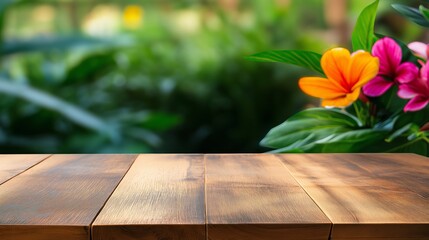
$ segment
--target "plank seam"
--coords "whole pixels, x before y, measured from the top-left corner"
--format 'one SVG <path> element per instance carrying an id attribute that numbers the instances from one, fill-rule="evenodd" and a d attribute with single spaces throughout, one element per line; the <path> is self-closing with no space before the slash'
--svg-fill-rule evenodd
<path id="1" fill-rule="evenodd" d="M 332 222 L 328 238 L 328 240 L 332 240 L 332 234 L 334 225 Z M 329 221 L 333 222 L 331 220 Z"/>
<path id="2" fill-rule="evenodd" d="M 137 159 L 141 154 L 136 154 L 136 156 L 120 180 L 103 204 L 102 206 L 97 213 L 92 221 L 89 226 L 89 234 L 90 240 L 93 240 L 93 224 L 105 206 L 109 200 L 120 184 L 131 168 L 134 164 Z"/>
<path id="3" fill-rule="evenodd" d="M 315 204 L 326 217 L 331 223 L 330 230 L 328 237 L 328 240 L 331 240 L 331 237 L 333 226 L 334 225 L 332 221 L 319 205 L 317 203 L 313 198 L 302 185 L 298 179 L 294 176 L 290 170 L 282 160 L 284 159 L 275 153 L 274 155 L 282 165 L 289 173 L 292 177 L 299 185 L 307 195 Z"/>
<path id="4" fill-rule="evenodd" d="M 15 175 L 3 182 L 0 182 L 0 185 L 2 185 L 13 179 L 27 171 L 38 165 L 52 156 L 54 155 L 52 154 L 47 155 L 45 158 L 43 158 L 39 161 L 33 165 L 25 169 L 21 172 Z"/>

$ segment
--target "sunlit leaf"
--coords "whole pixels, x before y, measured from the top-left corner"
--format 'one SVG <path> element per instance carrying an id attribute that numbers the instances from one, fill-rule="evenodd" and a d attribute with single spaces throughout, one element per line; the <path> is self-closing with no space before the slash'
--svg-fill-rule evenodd
<path id="1" fill-rule="evenodd" d="M 364 50 L 370 52 L 372 47 L 374 43 L 374 27 L 375 21 L 379 0 L 376 0 L 362 11 L 357 20 L 356 25 L 352 34 L 352 39 L 353 51 Z"/>
<path id="2" fill-rule="evenodd" d="M 267 147 L 281 149 L 284 151 L 294 151 L 304 146 L 322 139 L 333 137 L 336 134 L 348 132 L 359 127 L 360 123 L 356 118 L 349 114 L 338 110 L 318 108 L 314 108 L 312 109 L 304 110 L 291 117 L 285 122 L 269 131 L 265 138 L 261 141 L 261 145 Z"/>

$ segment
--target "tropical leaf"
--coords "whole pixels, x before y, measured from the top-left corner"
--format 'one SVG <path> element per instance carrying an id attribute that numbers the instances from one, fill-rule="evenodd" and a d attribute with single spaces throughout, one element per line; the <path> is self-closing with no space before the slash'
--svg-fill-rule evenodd
<path id="1" fill-rule="evenodd" d="M 429 22 L 418 9 L 400 4 L 392 4 L 392 7 L 396 10 L 401 14 L 406 17 L 412 21 L 417 24 L 425 27 L 429 27 Z"/>
<path id="2" fill-rule="evenodd" d="M 303 146 L 303 151 L 311 153 L 345 153 L 368 152 L 379 152 L 380 150 L 374 147 L 379 143 L 384 141 L 389 132 L 388 130 L 380 129 L 379 130 L 373 129 L 358 129 L 336 134 L 330 138 L 320 140 L 306 146 Z"/>
<path id="3" fill-rule="evenodd" d="M 295 50 L 274 50 L 272 51 L 268 51 L 254 54 L 247 57 L 246 59 L 253 61 L 264 62 L 279 62 L 291 64 L 306 68 L 320 73 L 324 76 L 324 73 L 321 67 L 320 62 L 322 55 L 320 54 L 309 51 Z"/>
<path id="4" fill-rule="evenodd" d="M 379 0 L 375 0 L 372 4 L 369 5 L 362 11 L 357 20 L 356 25 L 352 34 L 352 41 L 353 51 L 364 50 L 370 52 L 373 45 L 375 37 L 374 32 L 374 27 L 377 9 L 378 8 Z"/>
<path id="5" fill-rule="evenodd" d="M 70 103 L 64 101 L 54 96 L 30 86 L 20 84 L 1 78 L 0 79 L 0 92 L 11 96 L 20 98 L 45 108 L 58 112 L 71 121 L 79 125 L 107 135 L 115 140 L 118 136 L 116 129 L 106 122 L 98 117 Z"/>
<path id="6" fill-rule="evenodd" d="M 283 151 L 299 151 L 304 146 L 323 139 L 331 138 L 340 133 L 344 133 L 360 127 L 359 121 L 353 116 L 347 113 L 335 109 L 313 108 L 298 113 L 280 125 L 272 129 L 261 142 L 262 146 L 279 149 Z"/>

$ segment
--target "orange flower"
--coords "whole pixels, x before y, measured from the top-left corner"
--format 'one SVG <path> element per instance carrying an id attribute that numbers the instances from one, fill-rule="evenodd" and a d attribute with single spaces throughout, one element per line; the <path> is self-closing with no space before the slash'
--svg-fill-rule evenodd
<path id="1" fill-rule="evenodd" d="M 345 107 L 356 101 L 360 94 L 362 86 L 375 77 L 379 70 L 379 62 L 378 58 L 371 56 L 368 52 L 362 51 L 358 51 L 352 54 L 347 49 L 341 48 L 335 48 L 330 50 L 329 50 L 322 56 L 321 63 L 322 68 L 327 78 L 315 77 L 305 77 L 300 79 L 299 84 L 302 91 L 311 96 L 321 98 L 323 107 Z"/>

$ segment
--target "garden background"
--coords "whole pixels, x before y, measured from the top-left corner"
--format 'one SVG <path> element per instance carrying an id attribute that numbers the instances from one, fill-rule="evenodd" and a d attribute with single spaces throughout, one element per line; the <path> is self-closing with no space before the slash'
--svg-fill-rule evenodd
<path id="1" fill-rule="evenodd" d="M 319 105 L 318 100 L 307 97 L 298 89 L 297 80 L 308 73 L 303 69 L 285 64 L 259 63 L 247 61 L 245 56 L 270 49 L 302 49 L 319 52 L 335 46 L 348 47 L 350 33 L 358 14 L 372 0 L 170 0 L 110 1 L 88 0 L 1 0 L 0 5 L 0 153 L 70 153 L 195 152 L 260 152 L 268 150 L 259 146 L 259 142 L 271 128 L 302 109 Z M 390 3 L 413 3 L 414 1 L 387 1 L 381 1 L 376 23 L 377 32 L 396 37 L 406 42 L 417 40 L 428 42 L 428 36 L 424 29 L 408 21 L 390 7 Z"/>

